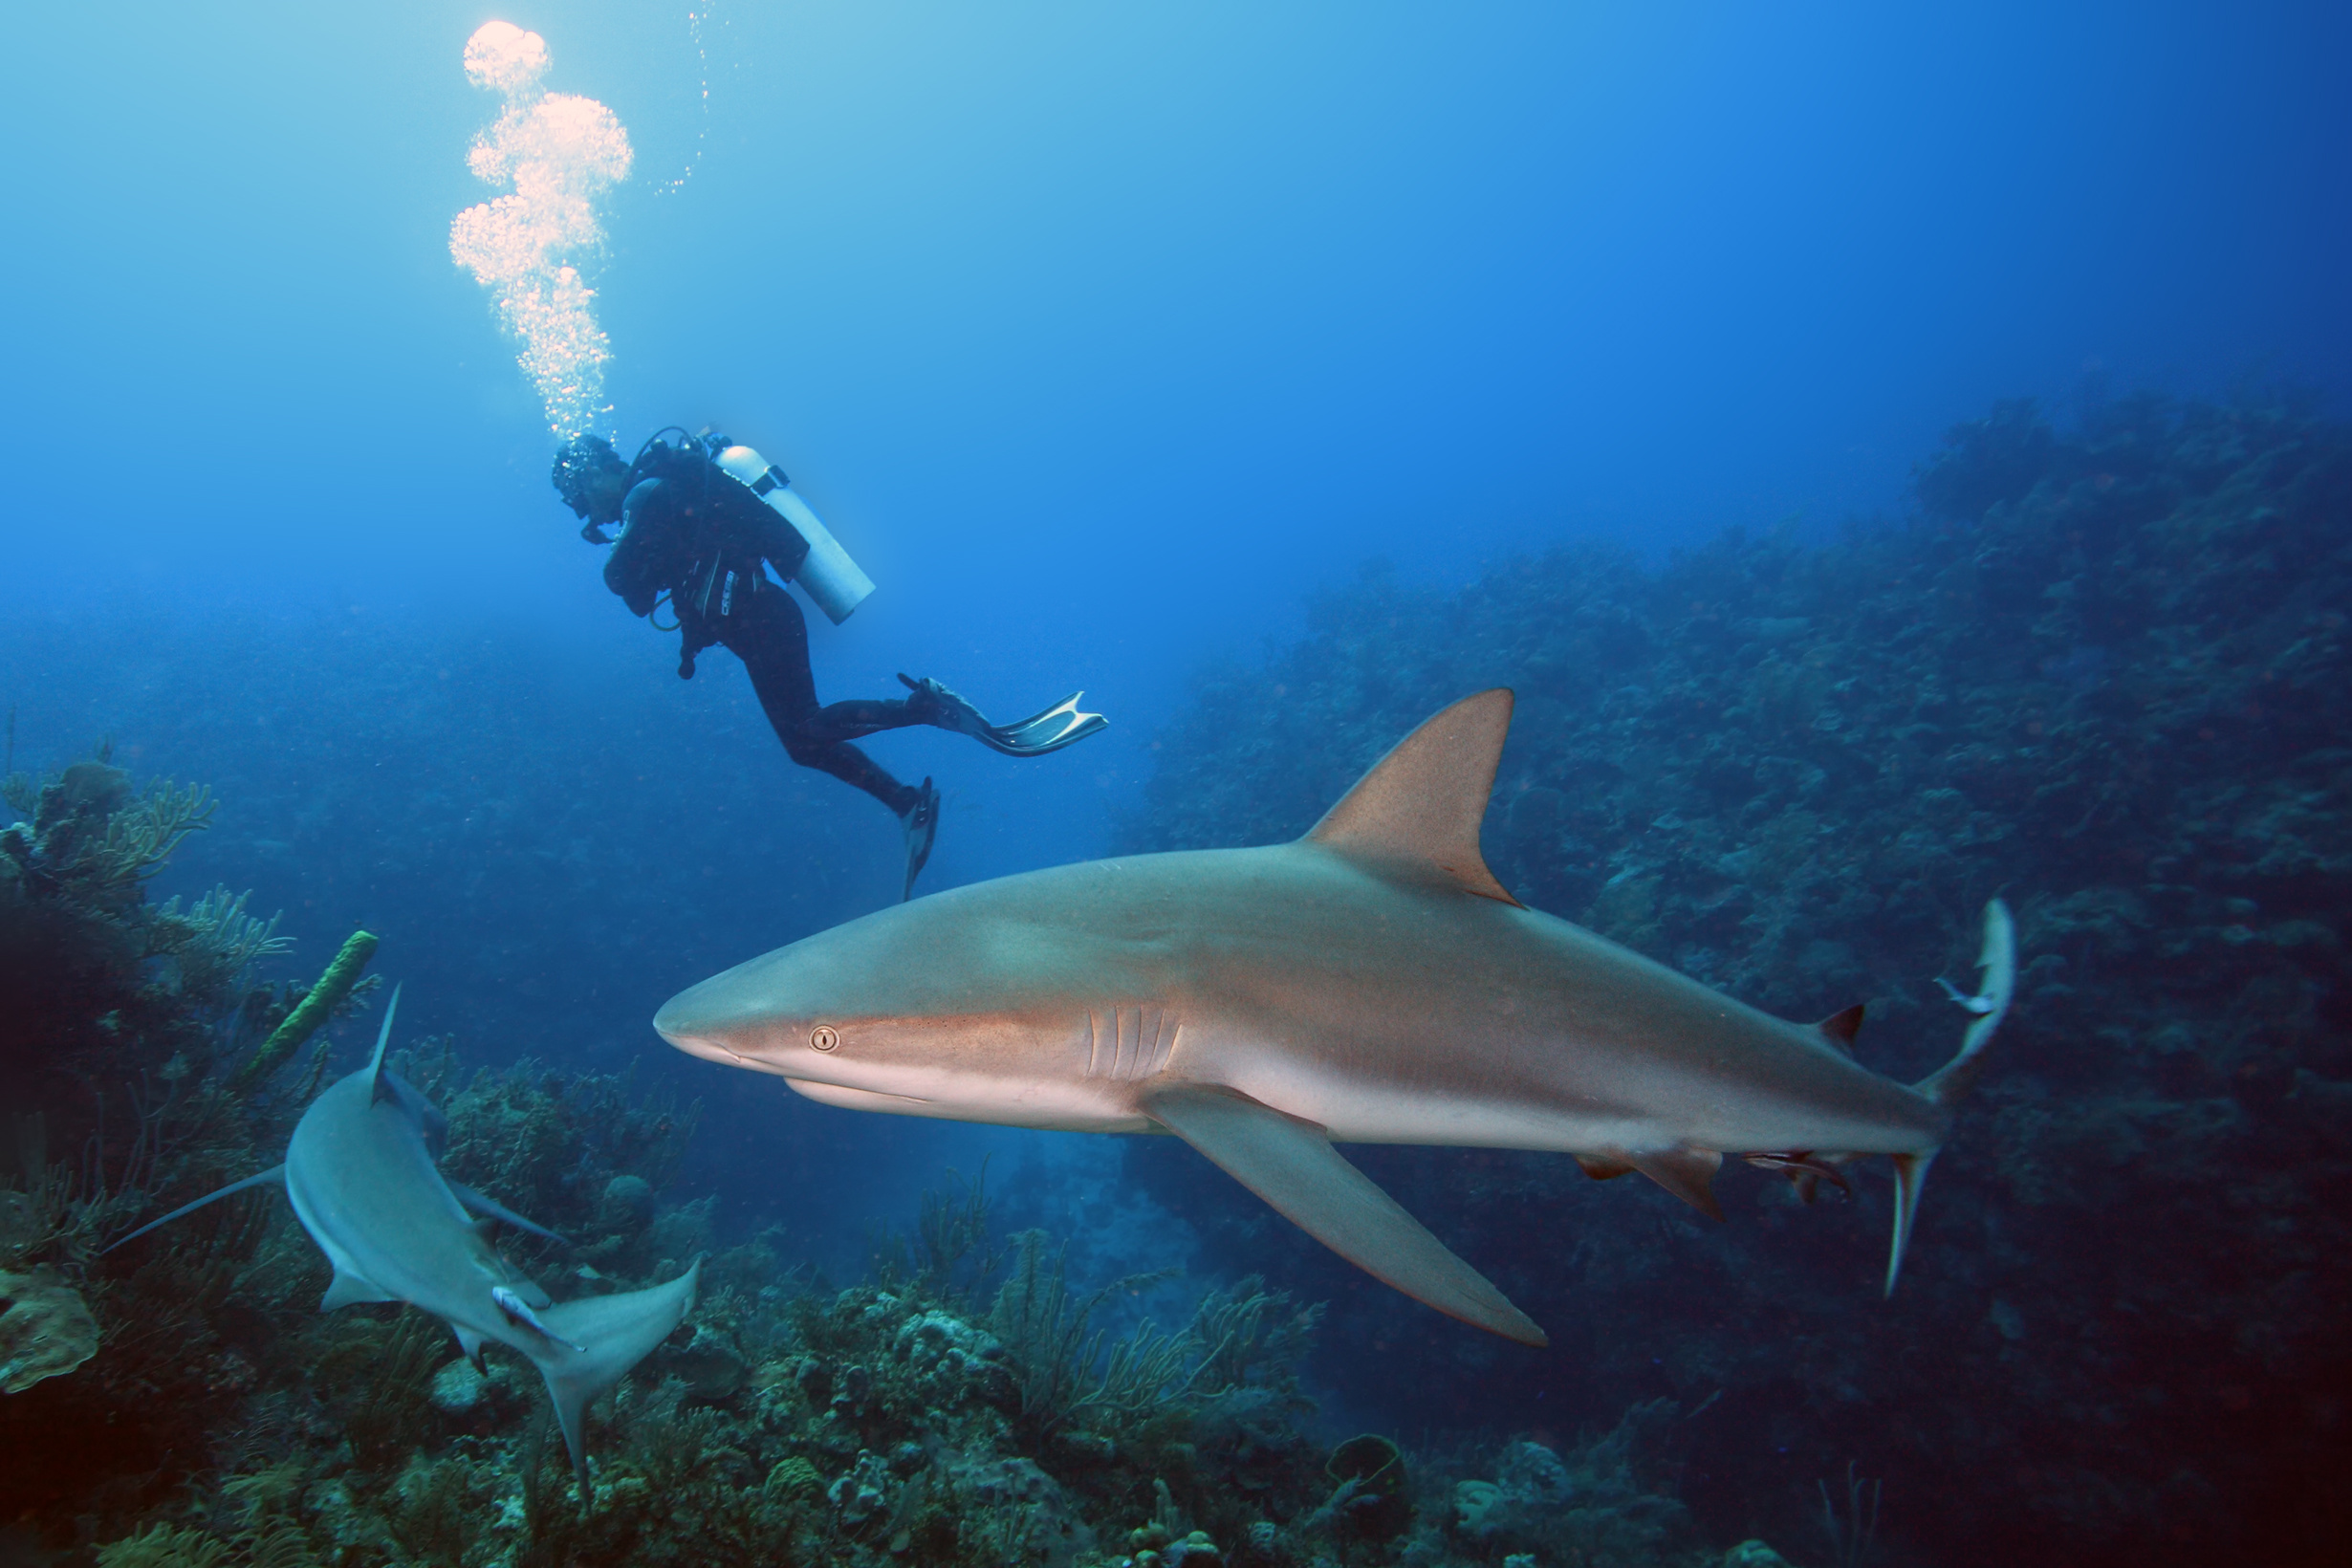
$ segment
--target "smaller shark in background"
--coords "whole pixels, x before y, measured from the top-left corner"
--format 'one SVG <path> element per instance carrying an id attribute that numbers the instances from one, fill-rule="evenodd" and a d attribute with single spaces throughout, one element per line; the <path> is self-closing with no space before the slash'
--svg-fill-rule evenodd
<path id="1" fill-rule="evenodd" d="M 1860 1006 L 1810 1026 L 1776 1019 L 1569 923 L 1521 906 L 1484 865 L 1478 837 L 1513 712 L 1513 693 L 1497 688 L 1454 703 L 1398 744 L 1302 839 L 1272 847 L 1158 854 L 1071 864 L 958 888 L 860 918 L 751 960 L 673 996 L 653 1020 L 657 1032 L 688 1054 L 780 1076 L 799 1094 L 829 1105 L 1039 1128 L 1178 1135 L 1300 1227 L 1375 1276 L 1437 1309 L 1520 1342 L 1546 1343 L 1541 1328 L 1335 1150 L 1340 1141 L 1565 1151 L 1597 1179 L 1638 1171 L 1715 1218 L 1711 1183 L 1726 1154 L 1787 1174 L 1805 1195 L 1863 1155 L 1890 1156 L 1897 1185 L 1887 1291 L 1899 1273 L 1927 1171 L 2012 999 L 2014 926 L 1998 900 L 1986 909 L 1980 993 L 1960 999 L 1975 1015 L 1957 1056 L 1911 1086 L 1863 1069 L 1850 1055 Z"/>
<path id="2" fill-rule="evenodd" d="M 434 1163 L 446 1141 L 446 1119 L 423 1094 L 383 1066 L 399 996 L 395 989 L 369 1066 L 334 1083 L 307 1108 L 294 1129 L 284 1164 L 217 1190 L 124 1236 L 118 1247 L 227 1195 L 282 1180 L 300 1224 L 332 1263 L 335 1274 L 320 1308 L 402 1300 L 445 1320 L 478 1369 L 486 1341 L 504 1343 L 534 1363 L 548 1386 L 586 1505 L 590 1495 L 583 1440 L 584 1409 L 673 1331 L 695 1304 L 701 1260 L 675 1280 L 643 1290 L 558 1303 L 492 1250 L 489 1236 L 499 1222 L 557 1240 L 561 1238 L 441 1175 Z"/>

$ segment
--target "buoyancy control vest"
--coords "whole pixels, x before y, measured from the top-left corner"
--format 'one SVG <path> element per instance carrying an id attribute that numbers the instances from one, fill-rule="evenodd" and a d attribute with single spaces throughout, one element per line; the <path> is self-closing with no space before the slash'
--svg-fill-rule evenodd
<path id="1" fill-rule="evenodd" d="M 712 523 L 723 527 L 724 514 L 746 502 L 760 509 L 760 514 L 781 524 L 801 546 L 797 560 L 768 558 L 837 624 L 842 623 L 876 587 L 782 472 L 752 448 L 713 433 L 688 438 L 681 428 L 679 444 L 671 446 L 659 431 L 640 451 L 627 478 L 630 487 L 649 477 L 677 485 L 701 501 Z M 714 492 L 718 486 L 733 491 L 732 495 Z"/>

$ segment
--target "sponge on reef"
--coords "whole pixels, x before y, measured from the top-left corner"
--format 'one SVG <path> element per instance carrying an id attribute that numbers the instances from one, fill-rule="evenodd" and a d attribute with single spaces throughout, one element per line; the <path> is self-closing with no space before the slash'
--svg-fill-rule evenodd
<path id="1" fill-rule="evenodd" d="M 98 1326 L 81 1296 L 52 1269 L 38 1268 L 23 1274 L 0 1269 L 0 1393 L 17 1394 L 45 1379 L 70 1373 L 91 1359 L 98 1345 Z"/>

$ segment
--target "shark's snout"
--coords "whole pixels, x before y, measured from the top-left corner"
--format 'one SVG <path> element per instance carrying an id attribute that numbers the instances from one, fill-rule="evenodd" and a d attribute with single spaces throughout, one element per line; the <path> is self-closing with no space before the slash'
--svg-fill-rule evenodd
<path id="1" fill-rule="evenodd" d="M 729 1065 L 748 1066 L 742 1055 L 729 1047 L 720 1036 L 724 1020 L 706 1006 L 697 1006 L 697 994 L 707 987 L 700 985 L 669 1000 L 657 1013 L 653 1020 L 654 1031 L 674 1047 L 689 1055 Z"/>
<path id="2" fill-rule="evenodd" d="M 702 982 L 672 997 L 657 1013 L 652 1023 L 657 1033 L 680 1051 L 725 1065 L 769 1070 L 782 1041 L 796 1037 L 797 1011 L 783 1003 L 772 979 L 745 974 L 746 966 Z"/>

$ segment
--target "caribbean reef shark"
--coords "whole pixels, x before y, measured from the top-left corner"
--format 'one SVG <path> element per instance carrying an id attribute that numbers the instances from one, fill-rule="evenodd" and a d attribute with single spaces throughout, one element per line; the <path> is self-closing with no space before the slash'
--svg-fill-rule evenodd
<path id="1" fill-rule="evenodd" d="M 554 1238 L 554 1234 L 443 1176 L 434 1163 L 446 1140 L 446 1119 L 423 1094 L 383 1066 L 399 996 L 395 990 L 368 1067 L 344 1078 L 322 1093 L 299 1118 L 284 1164 L 222 1188 L 134 1231 L 116 1247 L 233 1192 L 282 1181 L 300 1223 L 335 1268 L 321 1311 L 357 1303 L 404 1301 L 445 1320 L 478 1369 L 486 1341 L 497 1341 L 521 1353 L 541 1370 L 586 1501 L 589 1494 L 583 1442 L 584 1409 L 672 1332 L 693 1307 L 701 1260 L 678 1278 L 648 1289 L 553 1304 L 548 1295 L 493 1251 L 489 1236 L 500 1222 Z"/>
<path id="2" fill-rule="evenodd" d="M 1309 1232 L 1383 1281 L 1463 1320 L 1532 1345 L 1546 1342 L 1538 1326 L 1333 1148 L 1336 1141 L 1566 1151 L 1598 1179 L 1638 1171 L 1716 1218 L 1711 1181 L 1727 1152 L 1789 1175 L 1805 1194 L 1862 1155 L 1890 1155 L 1898 1187 L 1886 1290 L 1894 1288 L 1927 1173 L 2011 997 L 2014 965 L 2011 919 L 1997 900 L 1987 909 L 1981 991 L 1960 1053 L 1928 1079 L 1907 1086 L 1862 1068 L 1849 1055 L 1859 1006 L 1810 1027 L 1775 1019 L 1586 930 L 1520 905 L 1484 865 L 1478 838 L 1514 700 L 1499 688 L 1453 704 L 1397 745 L 1300 840 L 1274 847 L 1147 855 L 1068 865 L 958 888 L 861 918 L 753 959 L 678 994 L 659 1011 L 654 1028 L 685 1052 L 778 1076 L 822 1104 L 1050 1129 L 1176 1134 Z"/>

